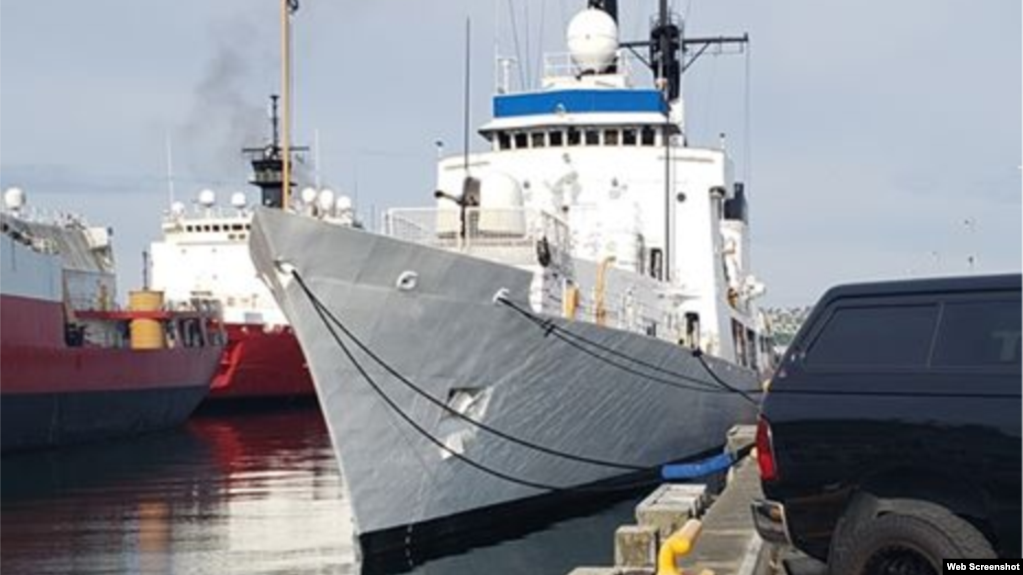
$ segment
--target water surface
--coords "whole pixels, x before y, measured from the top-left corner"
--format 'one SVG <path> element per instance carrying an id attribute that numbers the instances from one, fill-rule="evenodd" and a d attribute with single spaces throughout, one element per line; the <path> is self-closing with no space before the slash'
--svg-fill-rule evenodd
<path id="1" fill-rule="evenodd" d="M 4 573 L 53 574 L 161 573 L 190 574 L 216 573 L 367 574 L 358 562 L 352 536 L 350 511 L 323 420 L 314 406 L 272 411 L 199 414 L 181 429 L 128 440 L 46 452 L 4 456 L 0 465 L 0 563 Z M 492 545 L 422 563 L 411 555 L 403 566 L 389 570 L 428 574 L 565 574 L 574 566 L 610 564 L 614 528 L 629 521 L 635 500 L 612 505 L 593 515 L 553 523 L 543 529 Z"/>

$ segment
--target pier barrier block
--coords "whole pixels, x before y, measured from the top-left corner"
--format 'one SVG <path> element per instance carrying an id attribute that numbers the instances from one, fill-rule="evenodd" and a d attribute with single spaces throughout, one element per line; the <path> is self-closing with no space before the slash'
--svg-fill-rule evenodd
<path id="1" fill-rule="evenodd" d="M 619 567 L 632 568 L 654 568 L 658 542 L 656 528 L 639 525 L 626 525 L 618 528 L 615 533 L 615 565 Z"/>
<path id="2" fill-rule="evenodd" d="M 726 452 L 734 454 L 744 447 L 749 445 L 755 443 L 756 431 L 756 427 L 752 425 L 736 425 L 728 430 L 726 442 Z"/>
<path id="3" fill-rule="evenodd" d="M 639 525 L 653 527 L 657 532 L 658 536 L 656 544 L 658 545 L 683 526 L 689 519 L 698 517 L 702 514 L 708 503 L 707 487 L 702 484 L 666 484 L 661 486 L 639 504 L 636 508 L 636 518 Z"/>

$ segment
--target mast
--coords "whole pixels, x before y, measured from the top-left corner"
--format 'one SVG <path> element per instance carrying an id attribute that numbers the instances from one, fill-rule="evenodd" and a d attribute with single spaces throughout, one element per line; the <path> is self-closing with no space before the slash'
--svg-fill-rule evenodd
<path id="1" fill-rule="evenodd" d="M 742 47 L 749 42 L 748 35 L 728 37 L 684 38 L 681 26 L 670 16 L 667 0 L 659 0 L 659 13 L 656 23 L 651 31 L 649 41 L 621 42 L 620 46 L 636 53 L 636 48 L 648 47 L 649 57 L 645 62 L 653 73 L 655 84 L 662 93 L 665 107 L 665 119 L 663 134 L 665 155 L 664 178 L 664 207 L 665 211 L 664 234 L 664 281 L 670 281 L 672 264 L 671 251 L 672 223 L 671 211 L 672 203 L 671 166 L 671 135 L 679 130 L 672 122 L 672 109 L 681 97 L 681 81 L 686 70 L 712 46 L 720 49 L 724 45 L 738 45 Z M 617 0 L 590 0 L 590 7 L 600 7 L 616 18 L 617 14 Z M 687 58 L 687 52 L 694 50 L 693 56 Z"/>
<path id="2" fill-rule="evenodd" d="M 283 165 L 282 190 L 282 208 L 287 209 L 289 202 L 291 178 L 290 139 L 290 90 L 291 86 L 290 63 L 290 16 L 298 7 L 298 0 L 281 0 L 281 54 L 282 74 L 281 78 L 282 90 L 283 124 L 283 133 L 282 156 Z"/>
<path id="3" fill-rule="evenodd" d="M 270 96 L 271 100 L 270 112 L 271 132 L 271 140 L 267 144 L 255 147 L 244 147 L 241 152 L 249 155 L 253 173 L 249 183 L 261 189 L 261 205 L 272 208 L 283 209 L 288 205 L 284 192 L 287 179 L 284 175 L 285 156 L 280 136 L 280 120 L 278 114 L 278 106 L 279 96 L 275 94 Z M 291 146 L 288 153 L 309 150 L 304 146 Z"/>
<path id="4" fill-rule="evenodd" d="M 618 21 L 617 0 L 589 0 L 588 5 L 589 8 L 593 8 L 600 9 L 606 12 L 615 22 L 617 25 Z"/>

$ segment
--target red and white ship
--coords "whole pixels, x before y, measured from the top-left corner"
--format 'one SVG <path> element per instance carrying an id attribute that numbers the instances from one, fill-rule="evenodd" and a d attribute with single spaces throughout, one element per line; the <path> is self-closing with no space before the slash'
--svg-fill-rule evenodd
<path id="1" fill-rule="evenodd" d="M 229 206 L 218 205 L 216 194 L 211 190 L 202 190 L 191 210 L 182 202 L 173 203 L 162 224 L 163 240 L 151 245 L 153 286 L 174 298 L 185 299 L 194 297 L 211 298 L 221 302 L 228 336 L 228 344 L 213 382 L 209 400 L 276 399 L 315 397 L 315 391 L 304 357 L 290 326 L 263 282 L 258 278 L 247 249 L 252 211 L 244 192 L 231 194 Z M 272 139 L 263 147 L 242 149 L 250 156 L 253 171 L 252 184 L 260 189 L 260 205 L 284 210 L 283 185 L 283 154 L 278 135 L 277 97 L 273 95 L 271 111 Z M 330 190 L 307 187 L 290 202 L 287 209 L 339 225 L 356 225 L 351 199 L 336 195 Z M 305 148 L 292 147 L 296 152 Z"/>
<path id="2" fill-rule="evenodd" d="M 116 280 L 109 228 L 87 227 L 80 219 L 67 216 L 48 221 L 28 215 L 22 191 L 12 188 L 4 196 L 5 210 L 0 213 L 0 353 L 0 449 L 6 452 L 132 435 L 181 424 L 207 394 L 223 347 L 218 315 L 213 302 L 178 311 L 168 311 L 158 291 L 131 292 L 132 309 L 116 310 Z"/>

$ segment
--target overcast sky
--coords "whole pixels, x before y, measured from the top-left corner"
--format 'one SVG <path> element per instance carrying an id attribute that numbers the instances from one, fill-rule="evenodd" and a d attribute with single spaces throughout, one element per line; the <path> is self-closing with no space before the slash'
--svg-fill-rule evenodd
<path id="1" fill-rule="evenodd" d="M 751 53 L 703 58 L 685 78 L 690 144 L 714 144 L 725 131 L 740 174 L 749 174 L 755 272 L 768 284 L 768 305 L 808 305 L 834 283 L 883 277 L 968 273 L 968 256 L 976 254 L 976 271 L 1019 271 L 1021 259 L 1021 5 L 1018 0 L 923 0 L 834 2 L 817 0 L 690 0 L 676 3 L 690 35 L 750 33 Z M 237 149 L 263 139 L 267 95 L 278 90 L 278 0 L 60 0 L 2 0 L 0 15 L 0 186 L 21 185 L 34 205 L 77 211 L 115 230 L 123 292 L 140 282 L 141 252 L 159 233 L 160 216 L 168 203 L 164 141 L 172 140 L 178 198 L 188 200 L 207 185 L 222 195 L 245 188 L 248 167 Z M 434 181 L 435 140 L 454 152 L 461 146 L 464 30 L 467 15 L 473 26 L 472 119 L 477 126 L 489 117 L 495 47 L 521 63 L 512 76 L 536 82 L 541 51 L 564 51 L 564 26 L 584 0 L 439 0 L 433 3 L 389 0 L 303 0 L 295 19 L 295 142 L 312 144 L 318 131 L 323 182 L 354 197 L 364 217 L 393 205 L 428 205 Z M 621 29 L 625 39 L 643 39 L 656 0 L 621 1 Z M 750 116 L 744 113 L 748 86 Z"/>

